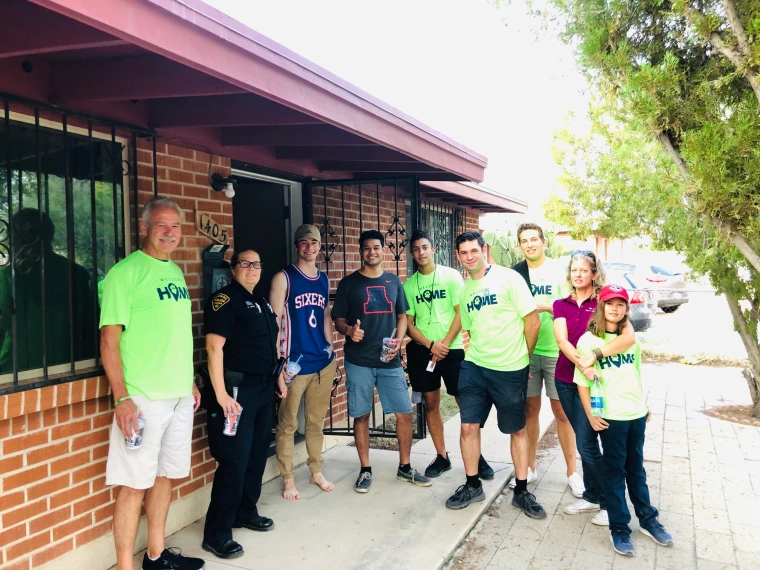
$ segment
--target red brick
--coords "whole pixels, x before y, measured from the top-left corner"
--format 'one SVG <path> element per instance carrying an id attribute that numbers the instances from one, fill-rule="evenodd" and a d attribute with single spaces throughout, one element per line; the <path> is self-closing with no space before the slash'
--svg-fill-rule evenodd
<path id="1" fill-rule="evenodd" d="M 72 503 L 89 495 L 90 489 L 90 484 L 86 482 L 62 492 L 49 497 L 50 504 L 50 508 L 53 509 Z"/>
<path id="2" fill-rule="evenodd" d="M 11 420 L 7 419 L 0 421 L 0 440 L 7 438 L 10 434 Z M 2 408 L 2 398 L 0 398 L 0 408 Z"/>
<path id="3" fill-rule="evenodd" d="M 3 528 L 7 528 L 14 525 L 25 521 L 33 517 L 43 513 L 47 510 L 47 504 L 45 500 L 41 500 L 33 503 L 28 503 L 17 509 L 4 513 L 2 517 Z"/>
<path id="4" fill-rule="evenodd" d="M 18 506 L 25 502 L 25 498 L 24 491 L 17 491 L 12 493 L 4 493 L 0 494 L 0 512 L 5 511 Z"/>
<path id="5" fill-rule="evenodd" d="M 91 432 L 75 438 L 71 441 L 71 451 L 76 451 L 102 443 L 109 440 L 109 428 L 105 428 L 100 430 Z"/>
<path id="6" fill-rule="evenodd" d="M 19 455 L 12 456 L 6 459 L 0 459 L 0 473 L 9 473 L 23 467 L 23 455 L 19 454 Z"/>
<path id="7" fill-rule="evenodd" d="M 29 452 L 26 454 L 27 460 L 27 465 L 33 465 L 40 462 L 49 460 L 55 457 L 68 453 L 69 449 L 69 441 L 64 441 L 56 444 L 49 445 L 45 447 L 39 448 Z"/>
<path id="8" fill-rule="evenodd" d="M 26 431 L 29 432 L 36 431 L 42 427 L 42 412 L 34 412 L 26 415 Z"/>
<path id="9" fill-rule="evenodd" d="M 85 384 L 85 389 L 84 400 L 87 401 L 97 398 L 98 392 L 99 377 L 94 377 L 86 379 Z"/>
<path id="10" fill-rule="evenodd" d="M 53 540 L 59 540 L 64 537 L 69 536 L 92 525 L 92 513 L 88 513 L 84 515 L 59 526 L 53 529 Z"/>
<path id="11" fill-rule="evenodd" d="M 34 534 L 53 527 L 70 519 L 71 517 L 71 505 L 66 505 L 66 506 L 29 521 L 30 534 Z"/>
<path id="12" fill-rule="evenodd" d="M 62 542 L 54 545 L 32 556 L 32 564 L 35 568 L 44 564 L 49 561 L 59 557 L 74 549 L 74 541 L 72 537 Z"/>
<path id="13" fill-rule="evenodd" d="M 205 483 L 205 479 L 201 478 L 193 481 L 183 486 L 178 489 L 180 497 L 183 497 L 203 487 Z"/>
<path id="14" fill-rule="evenodd" d="M 96 477 L 105 473 L 106 461 L 101 461 L 87 466 L 72 473 L 72 483 L 75 484 Z"/>
<path id="15" fill-rule="evenodd" d="M 193 469 L 192 474 L 193 479 L 200 477 L 212 471 L 216 468 L 216 462 L 211 461 Z"/>
<path id="16" fill-rule="evenodd" d="M 37 485 L 29 487 L 27 490 L 27 500 L 33 500 L 38 498 L 45 497 L 51 494 L 64 489 L 68 487 L 70 482 L 70 474 L 66 474 L 45 481 Z"/>
<path id="17" fill-rule="evenodd" d="M 85 382 L 85 380 L 78 380 L 70 384 L 71 388 L 71 394 L 70 403 L 72 404 L 77 403 L 83 401 Z"/>
<path id="18" fill-rule="evenodd" d="M 47 410 L 56 407 L 56 391 L 55 386 L 48 386 L 40 390 L 40 399 L 39 410 Z"/>
<path id="19" fill-rule="evenodd" d="M 93 429 L 96 429 L 104 427 L 111 426 L 113 422 L 113 413 L 111 409 L 110 403 L 100 402 L 99 407 L 99 411 L 109 410 L 94 417 L 93 418 Z"/>
<path id="20" fill-rule="evenodd" d="M 75 536 L 75 542 L 77 548 L 110 532 L 112 528 L 112 524 L 111 521 L 107 521 L 81 532 Z"/>
<path id="21" fill-rule="evenodd" d="M 50 543 L 50 531 L 46 531 L 10 546 L 6 550 L 6 560 L 13 560 L 45 546 Z"/>
<path id="22" fill-rule="evenodd" d="M 175 145 L 167 144 L 167 149 L 166 154 L 173 156 L 182 158 L 195 159 L 195 152 L 194 150 L 181 147 Z"/>
<path id="23" fill-rule="evenodd" d="M 0 545 L 5 546 L 22 539 L 27 536 L 26 528 L 26 524 L 19 524 L 19 525 L 0 531 Z"/>
<path id="24" fill-rule="evenodd" d="M 42 419 L 43 427 L 50 427 L 57 424 L 57 408 L 52 408 L 54 409 L 49 409 L 42 412 Z"/>
<path id="25" fill-rule="evenodd" d="M 50 464 L 51 472 L 53 475 L 67 471 L 86 464 L 90 462 L 91 456 L 90 450 L 86 450 L 76 454 L 70 455 L 55 461 Z"/>
<path id="26" fill-rule="evenodd" d="M 111 489 L 107 489 L 96 494 L 90 496 L 85 499 L 78 502 L 73 505 L 73 514 L 75 517 L 100 507 L 107 503 L 111 500 Z"/>
<path id="27" fill-rule="evenodd" d="M 69 421 L 71 418 L 71 412 L 72 408 L 70 404 L 59 408 L 58 409 L 58 423 L 62 424 Z"/>
<path id="28" fill-rule="evenodd" d="M 96 461 L 100 459 L 107 458 L 109 450 L 109 444 L 105 444 L 99 446 L 92 449 L 92 461 Z"/>
<path id="29" fill-rule="evenodd" d="M 221 201 L 198 200 L 198 210 L 205 212 L 214 213 L 221 213 Z"/>
<path id="30" fill-rule="evenodd" d="M 29 390 L 24 392 L 24 396 L 22 412 L 25 415 L 39 410 L 39 402 L 40 390 L 38 389 L 36 390 Z"/>
<path id="31" fill-rule="evenodd" d="M 112 502 L 101 508 L 96 510 L 93 514 L 95 522 L 98 523 L 107 519 L 110 519 L 113 515 L 114 503 Z"/>
<path id="32" fill-rule="evenodd" d="M 61 426 L 55 427 L 51 430 L 51 435 L 53 440 L 69 437 L 87 432 L 92 429 L 92 421 L 90 417 L 86 419 L 69 423 Z"/>
<path id="33" fill-rule="evenodd" d="M 11 436 L 15 436 L 20 434 L 24 434 L 27 432 L 26 425 L 26 415 L 22 415 L 16 417 L 11 420 Z"/>
<path id="34" fill-rule="evenodd" d="M 65 383 L 57 386 L 56 393 L 56 406 L 60 408 L 60 407 L 68 405 L 70 403 L 71 391 L 71 383 Z"/>
<path id="35" fill-rule="evenodd" d="M 34 468 L 26 470 L 15 475 L 8 476 L 3 479 L 3 491 L 11 490 L 24 485 L 38 481 L 48 476 L 49 470 L 48 465 L 44 464 Z"/>
<path id="36" fill-rule="evenodd" d="M 16 562 L 8 566 L 3 566 L 3 570 L 30 570 L 30 559 L 28 558 L 23 560 Z"/>
<path id="37" fill-rule="evenodd" d="M 86 405 L 85 401 L 81 401 L 83 402 L 79 402 L 71 404 L 71 419 L 77 419 L 81 418 L 85 416 L 85 409 Z"/>

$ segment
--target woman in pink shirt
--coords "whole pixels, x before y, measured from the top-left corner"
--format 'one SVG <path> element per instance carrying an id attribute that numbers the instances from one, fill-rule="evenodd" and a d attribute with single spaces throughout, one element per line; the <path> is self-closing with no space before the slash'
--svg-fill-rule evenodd
<path id="1" fill-rule="evenodd" d="M 603 490 L 602 471 L 602 456 L 599 444 L 598 434 L 590 425 L 579 397 L 577 386 L 573 381 L 575 368 L 584 369 L 592 365 L 598 358 L 624 352 L 634 344 L 636 336 L 629 321 L 620 337 L 606 345 L 593 357 L 581 358 L 576 349 L 577 342 L 588 329 L 588 323 L 596 310 L 598 294 L 607 281 L 603 268 L 592 251 L 572 251 L 568 272 L 568 280 L 574 292 L 568 297 L 554 301 L 554 332 L 560 352 L 555 371 L 555 384 L 562 407 L 575 432 L 577 449 L 581 457 L 585 490 L 582 499 L 564 508 L 566 514 L 579 514 L 587 512 L 599 511 L 592 521 L 595 525 L 608 526 L 608 520 Z"/>

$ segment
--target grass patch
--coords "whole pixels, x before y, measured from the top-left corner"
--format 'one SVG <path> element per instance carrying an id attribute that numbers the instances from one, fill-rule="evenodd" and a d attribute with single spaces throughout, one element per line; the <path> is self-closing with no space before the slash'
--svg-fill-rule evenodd
<path id="1" fill-rule="evenodd" d="M 673 353 L 658 351 L 642 347 L 642 358 L 644 363 L 677 363 L 693 365 L 698 365 L 718 367 L 748 367 L 749 363 L 748 359 L 740 359 L 711 354 L 701 353 L 687 356 L 679 353 Z"/>

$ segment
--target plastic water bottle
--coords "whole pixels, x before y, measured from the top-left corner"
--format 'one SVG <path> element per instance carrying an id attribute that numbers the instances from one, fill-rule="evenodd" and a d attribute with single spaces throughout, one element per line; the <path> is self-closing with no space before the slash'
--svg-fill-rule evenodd
<path id="1" fill-rule="evenodd" d="M 591 411 L 593 416 L 602 417 L 604 410 L 604 398 L 601 383 L 596 375 L 594 377 L 594 382 L 590 389 Z"/>

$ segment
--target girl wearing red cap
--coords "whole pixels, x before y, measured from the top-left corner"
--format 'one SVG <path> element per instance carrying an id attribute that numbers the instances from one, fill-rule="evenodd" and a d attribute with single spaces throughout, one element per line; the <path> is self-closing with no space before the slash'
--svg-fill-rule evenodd
<path id="1" fill-rule="evenodd" d="M 638 341 L 625 353 L 604 357 L 600 348 L 618 337 L 628 321 L 629 294 L 622 286 L 611 284 L 602 288 L 596 310 L 588 326 L 588 331 L 580 339 L 576 348 L 580 355 L 596 355 L 596 363 L 582 372 L 576 369 L 574 378 L 586 414 L 591 425 L 600 435 L 603 447 L 603 482 L 613 549 L 621 555 L 634 556 L 634 549 L 630 539 L 630 516 L 625 497 L 626 486 L 640 524 L 640 531 L 658 544 L 665 546 L 672 546 L 672 538 L 658 521 L 658 511 L 651 505 L 644 466 L 643 450 L 646 424 L 651 414 L 645 403 L 641 381 L 641 353 Z M 592 413 L 590 389 L 596 380 L 600 382 L 603 399 L 603 407 L 597 416 Z"/>

